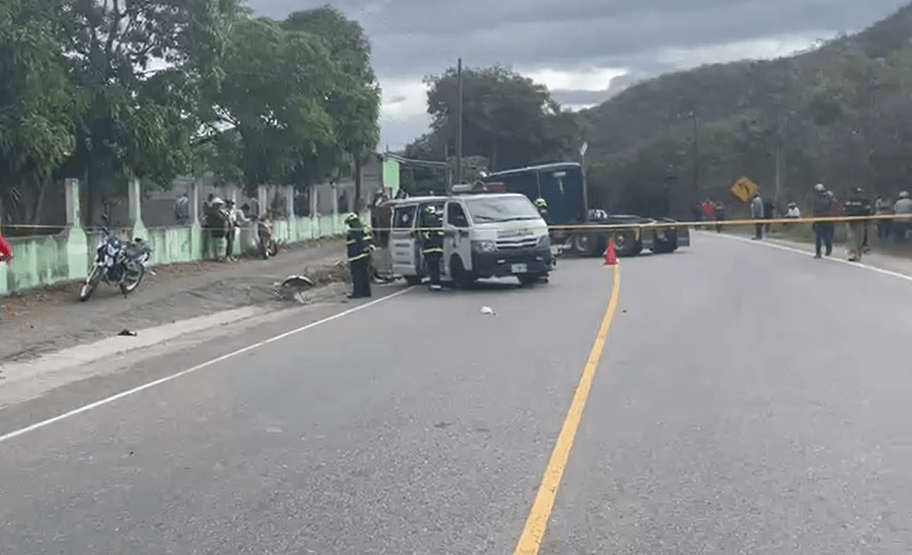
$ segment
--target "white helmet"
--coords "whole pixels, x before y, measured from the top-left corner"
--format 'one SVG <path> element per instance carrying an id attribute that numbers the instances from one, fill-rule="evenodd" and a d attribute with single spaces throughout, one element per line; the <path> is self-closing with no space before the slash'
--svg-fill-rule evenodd
<path id="1" fill-rule="evenodd" d="M 815 187 L 815 191 L 821 192 L 825 191 L 825 187 L 822 183 L 818 183 Z"/>
<path id="2" fill-rule="evenodd" d="M 905 191 L 901 191 L 899 195 L 899 198 L 909 198 L 909 192 Z"/>

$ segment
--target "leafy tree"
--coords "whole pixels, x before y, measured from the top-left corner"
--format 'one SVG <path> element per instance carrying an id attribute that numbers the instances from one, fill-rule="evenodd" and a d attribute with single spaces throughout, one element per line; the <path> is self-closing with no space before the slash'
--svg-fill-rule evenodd
<path id="1" fill-rule="evenodd" d="M 496 66 L 483 69 L 463 68 L 463 154 L 467 156 L 483 156 L 489 159 L 493 171 L 545 161 L 561 160 L 571 154 L 579 142 L 577 125 L 573 116 L 562 111 L 559 105 L 551 97 L 546 87 L 503 67 Z M 432 117 L 432 132 L 435 144 L 451 144 L 455 147 L 456 121 L 453 116 L 457 111 L 458 97 L 457 69 L 451 68 L 441 75 L 428 77 L 428 112 Z M 448 152 L 455 152 L 455 148 L 448 148 Z"/>
<path id="2" fill-rule="evenodd" d="M 326 109 L 335 122 L 336 142 L 344 153 L 351 157 L 355 164 L 356 202 L 361 199 L 361 176 L 360 167 L 374 151 L 379 140 L 380 90 L 370 62 L 371 49 L 370 44 L 360 24 L 346 17 L 339 11 L 328 5 L 319 8 L 292 13 L 283 23 L 283 27 L 289 30 L 308 33 L 320 37 L 337 67 L 336 79 L 333 88 L 326 97 Z M 302 161 L 298 169 L 299 173 L 309 167 L 320 167 L 319 161 L 328 158 L 325 153 L 318 154 Z M 339 156 L 328 155 L 329 161 L 339 163 Z"/>
<path id="3" fill-rule="evenodd" d="M 193 159 L 192 143 L 203 123 L 213 116 L 203 99 L 218 88 L 220 59 L 228 26 L 238 9 L 236 0 L 157 0 L 125 1 L 72 0 L 64 3 L 63 17 L 67 40 L 64 45 L 71 77 L 86 99 L 86 109 L 75 122 L 76 150 L 64 169 L 68 174 L 88 176 L 90 200 L 98 194 L 103 198 L 114 192 L 115 185 L 131 178 L 141 178 L 147 183 L 165 184 L 190 167 Z"/>
<path id="4" fill-rule="evenodd" d="M 335 123 L 325 109 L 324 98 L 334 89 L 338 76 L 329 52 L 319 38 L 306 32 L 285 31 L 279 24 L 265 19 L 243 18 L 234 24 L 223 64 L 225 75 L 217 100 L 217 109 L 223 120 L 236 131 L 240 144 L 223 141 L 221 146 L 239 154 L 240 171 L 249 187 L 267 183 L 283 183 L 301 159 L 312 157 L 329 145 L 335 145 Z"/>
<path id="5" fill-rule="evenodd" d="M 0 0 L 0 111 L 0 202 L 4 209 L 4 220 L 34 223 L 46 189 L 46 185 L 56 167 L 72 153 L 75 143 L 71 120 L 81 109 L 80 98 L 66 73 L 62 53 L 62 2 L 55 0 Z"/>
<path id="6" fill-rule="evenodd" d="M 263 183 L 312 183 L 326 179 L 335 179 L 344 174 L 351 161 L 361 164 L 375 147 L 379 136 L 379 91 L 370 62 L 370 48 L 361 26 L 329 7 L 293 13 L 283 22 L 247 17 L 239 19 L 234 26 L 224 62 L 225 78 L 214 105 L 222 121 L 234 130 L 233 134 L 219 133 L 218 146 L 210 158 L 225 178 L 239 173 L 250 188 Z M 236 171 L 229 166 L 233 152 L 239 162 Z"/>

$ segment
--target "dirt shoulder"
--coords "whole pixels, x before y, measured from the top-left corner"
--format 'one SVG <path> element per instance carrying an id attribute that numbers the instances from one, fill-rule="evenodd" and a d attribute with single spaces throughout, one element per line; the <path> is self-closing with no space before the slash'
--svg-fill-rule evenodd
<path id="1" fill-rule="evenodd" d="M 274 284 L 290 275 L 310 273 L 324 276 L 338 262 L 345 259 L 344 241 L 335 239 L 327 239 L 288 246 L 275 258 L 269 260 L 245 259 L 231 263 L 207 262 L 154 267 L 155 275 L 147 274 L 139 288 L 126 298 L 114 287 L 101 284 L 88 302 L 78 302 L 79 283 L 67 283 L 0 299 L 3 320 L 0 324 L 0 361 L 27 360 L 41 354 L 112 336 L 124 329 L 133 330 L 169 323 L 229 309 L 252 305 L 273 305 L 278 309 L 281 305 L 274 295 Z M 345 288 L 332 287 L 322 294 L 342 297 Z"/>

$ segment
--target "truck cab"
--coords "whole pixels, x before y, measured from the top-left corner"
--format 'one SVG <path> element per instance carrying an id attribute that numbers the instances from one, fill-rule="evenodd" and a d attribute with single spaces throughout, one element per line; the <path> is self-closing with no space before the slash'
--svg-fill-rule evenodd
<path id="1" fill-rule="evenodd" d="M 472 193 L 442 197 L 420 197 L 395 202 L 390 244 L 393 272 L 403 276 L 411 284 L 420 283 L 424 272 L 417 231 L 423 221 L 422 214 L 427 206 L 434 206 L 442 216 L 442 222 L 445 235 L 441 275 L 458 287 L 464 287 L 479 279 L 514 276 L 525 286 L 548 276 L 551 267 L 551 251 L 547 226 L 530 200 L 522 194 Z"/>

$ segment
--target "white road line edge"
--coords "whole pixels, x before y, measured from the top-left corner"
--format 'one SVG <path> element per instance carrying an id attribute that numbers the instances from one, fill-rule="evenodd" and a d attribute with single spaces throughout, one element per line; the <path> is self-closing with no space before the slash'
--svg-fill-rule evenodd
<path id="1" fill-rule="evenodd" d="M 157 386 L 177 379 L 239 355 L 346 316 L 407 293 L 412 288 L 407 288 L 311 323 L 207 361 L 179 372 L 116 394 L 50 418 L 0 436 L 0 443 L 10 440 L 39 429 L 129 396 Z"/>
<path id="2" fill-rule="evenodd" d="M 758 245 L 781 250 L 810 257 L 813 257 L 815 253 L 775 243 L 771 243 L 766 241 L 758 241 L 730 235 L 719 234 L 713 236 L 746 243 L 754 245 Z M 840 263 L 852 267 L 863 269 L 912 282 L 912 276 L 905 274 L 857 262 L 852 262 L 839 258 L 827 257 L 823 259 L 831 262 Z"/>

